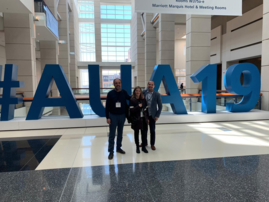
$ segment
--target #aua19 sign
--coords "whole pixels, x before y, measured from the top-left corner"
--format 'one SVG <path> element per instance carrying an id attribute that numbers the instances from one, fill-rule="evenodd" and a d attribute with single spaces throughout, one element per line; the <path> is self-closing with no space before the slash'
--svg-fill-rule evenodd
<path id="1" fill-rule="evenodd" d="M 41 78 L 26 120 L 37 120 L 41 118 L 45 107 L 66 107 L 70 118 L 83 118 L 83 114 L 78 106 L 74 95 L 63 70 L 60 65 L 46 65 Z M 253 109 L 257 103 L 260 95 L 261 81 L 259 70 L 256 66 L 250 63 L 243 63 L 233 65 L 227 69 L 224 79 L 224 83 L 226 88 L 229 93 L 235 94 L 244 96 L 239 103 L 228 103 L 226 109 L 231 112 L 247 112 Z M 155 81 L 155 92 L 159 89 L 161 82 L 163 82 L 167 95 L 161 97 L 164 104 L 171 104 L 174 114 L 187 114 L 187 112 L 170 66 L 168 65 L 156 65 L 150 80 Z M 14 118 L 14 113 L 15 105 L 23 102 L 22 98 L 16 98 L 16 88 L 24 87 L 24 82 L 17 81 L 18 69 L 17 65 L 6 64 L 5 69 L 4 81 L 0 81 L 0 88 L 3 88 L 3 94 L 0 100 L 0 105 L 2 105 L 1 116 L 1 121 L 8 121 Z M 207 113 L 216 113 L 216 92 L 217 70 L 217 65 L 206 65 L 202 67 L 190 77 L 196 83 L 202 82 L 202 112 Z M 105 117 L 105 109 L 101 101 L 100 96 L 99 65 L 89 65 L 89 89 L 90 104 L 94 112 L 101 117 Z M 131 65 L 122 65 L 121 69 L 122 87 L 131 95 Z M 49 94 L 51 90 L 54 81 L 55 81 L 61 96 L 60 98 L 49 98 Z M 241 85 L 240 75 L 244 74 L 244 83 Z M 2 66 L 0 66 L 0 78 L 2 78 Z"/>

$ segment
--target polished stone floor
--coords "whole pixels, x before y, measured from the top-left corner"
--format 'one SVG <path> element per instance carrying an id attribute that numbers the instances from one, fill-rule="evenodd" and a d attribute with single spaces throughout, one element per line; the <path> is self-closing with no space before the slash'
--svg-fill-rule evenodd
<path id="1" fill-rule="evenodd" d="M 268 201 L 269 197 L 268 184 L 269 186 L 269 155 L 260 155 L 258 156 L 248 156 L 192 160 L 139 163 L 73 168 L 46 170 L 0 173 L 0 201 L 19 201 L 36 202 L 43 201 L 82 202 L 86 201 L 103 202 L 111 201 L 116 202 L 143 201 L 147 202 L 154 201 L 166 202 L 181 201 L 185 201 L 198 202 L 203 201 L 210 202 L 223 201 L 227 202 L 234 201 Z"/>
<path id="2" fill-rule="evenodd" d="M 151 201 L 187 201 L 194 202 L 243 201 L 258 202 L 269 201 L 269 121 L 251 121 L 247 122 L 226 122 L 212 123 L 157 125 L 157 131 L 156 152 L 149 148 L 149 153 L 136 154 L 133 135 L 133 131 L 128 127 L 124 128 L 123 148 L 126 152 L 126 155 L 116 154 L 111 162 L 107 158 L 107 138 L 108 128 L 87 128 L 29 131 L 0 132 L 0 149 L 7 148 L 5 143 L 11 140 L 22 141 L 13 152 L 9 152 L 4 161 L 2 160 L 0 176 L 0 201 L 25 201 L 29 202 L 48 201 L 75 201 L 79 202 L 88 201 L 100 202 Z M 17 166 L 13 169 L 8 170 L 7 162 L 10 158 Z M 42 158 L 37 157 L 39 152 L 44 154 Z M 30 140 L 40 140 L 35 143 L 31 144 Z M 30 166 L 26 162 L 36 162 Z M 24 156 L 24 160 L 17 160 Z M 18 155 L 25 152 L 25 155 Z M 27 166 L 32 169 L 25 169 Z M 48 144 L 50 148 L 46 150 Z"/>

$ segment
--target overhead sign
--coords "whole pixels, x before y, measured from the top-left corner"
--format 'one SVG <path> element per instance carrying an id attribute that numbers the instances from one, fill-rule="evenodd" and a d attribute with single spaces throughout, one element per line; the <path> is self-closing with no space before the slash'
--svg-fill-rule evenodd
<path id="1" fill-rule="evenodd" d="M 242 0 L 135 0 L 135 12 L 157 13 L 178 14 L 184 14 L 205 15 L 223 15 L 242 16 Z"/>

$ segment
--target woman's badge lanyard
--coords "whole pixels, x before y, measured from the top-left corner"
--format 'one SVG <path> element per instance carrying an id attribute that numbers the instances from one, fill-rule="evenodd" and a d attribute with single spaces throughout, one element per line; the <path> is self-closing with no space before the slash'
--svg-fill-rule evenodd
<path id="1" fill-rule="evenodd" d="M 120 96 L 121 90 L 119 94 L 117 91 L 117 97 L 116 108 L 121 108 L 121 101 L 120 103 L 119 98 Z"/>
<path id="2" fill-rule="evenodd" d="M 140 117 L 144 117 L 143 110 L 143 104 L 142 106 L 140 113 Z M 139 104 L 142 104 L 142 103 L 139 102 Z"/>

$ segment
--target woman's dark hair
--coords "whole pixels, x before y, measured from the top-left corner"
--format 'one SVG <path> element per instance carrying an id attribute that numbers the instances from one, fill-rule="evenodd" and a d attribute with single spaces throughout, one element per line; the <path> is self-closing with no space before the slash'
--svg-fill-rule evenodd
<path id="1" fill-rule="evenodd" d="M 132 95 L 133 98 L 136 98 L 135 91 L 138 89 L 140 89 L 141 94 L 140 95 L 139 99 L 144 99 L 144 95 L 140 86 L 136 86 L 138 87 L 135 87 Z"/>

